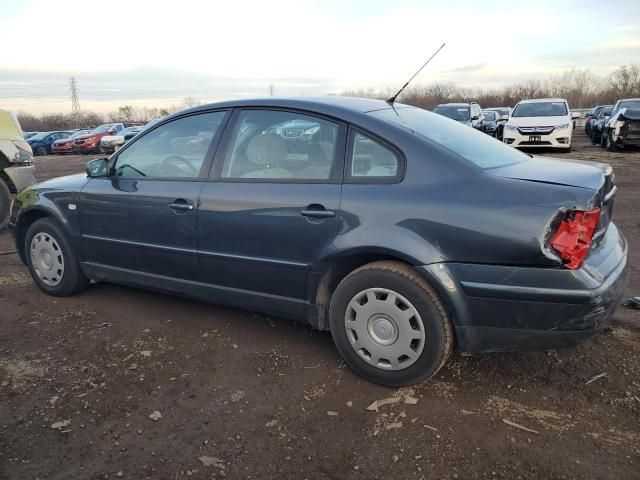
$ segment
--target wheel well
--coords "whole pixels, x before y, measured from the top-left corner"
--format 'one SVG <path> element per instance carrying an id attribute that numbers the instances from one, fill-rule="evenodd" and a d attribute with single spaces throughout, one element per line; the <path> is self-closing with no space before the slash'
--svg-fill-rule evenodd
<path id="1" fill-rule="evenodd" d="M 24 250 L 26 233 L 29 227 L 36 221 L 42 218 L 47 218 L 51 215 L 39 210 L 31 210 L 21 215 L 18 223 L 16 226 L 16 241 L 18 253 L 22 261 L 26 263 L 25 251 Z"/>
<path id="2" fill-rule="evenodd" d="M 326 262 L 320 270 L 320 280 L 315 286 L 315 290 L 311 292 L 311 298 L 315 301 L 317 317 L 312 320 L 312 324 L 321 330 L 327 330 L 329 326 L 328 318 L 330 301 L 334 291 L 342 280 L 350 273 L 366 264 L 378 261 L 387 260 L 398 261 L 409 265 L 405 260 L 391 255 L 361 253 L 333 259 L 332 261 Z"/>

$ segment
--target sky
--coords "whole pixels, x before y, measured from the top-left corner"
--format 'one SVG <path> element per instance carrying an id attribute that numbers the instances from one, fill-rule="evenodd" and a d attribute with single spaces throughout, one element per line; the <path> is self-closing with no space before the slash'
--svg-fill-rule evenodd
<path id="1" fill-rule="evenodd" d="M 565 0 L 525 2 L 504 1 L 351 0 L 155 0 L 102 1 L 88 0 L 0 0 L 0 108 L 38 113 L 70 110 L 69 77 L 76 77 L 82 109 L 105 113 L 125 104 L 161 107 L 179 103 L 184 96 L 207 102 L 236 98 L 268 96 L 270 84 L 277 96 L 326 95 L 352 89 L 398 89 L 444 41 L 447 45 L 415 80 L 416 85 L 451 81 L 460 86 L 494 87 L 534 78 L 542 78 L 574 68 L 587 69 L 603 77 L 622 64 L 640 63 L 640 0 Z"/>

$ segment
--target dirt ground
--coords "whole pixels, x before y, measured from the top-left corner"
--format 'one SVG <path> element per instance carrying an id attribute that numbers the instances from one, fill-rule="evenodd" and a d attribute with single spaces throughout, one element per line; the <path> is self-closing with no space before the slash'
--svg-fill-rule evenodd
<path id="1" fill-rule="evenodd" d="M 640 478 L 640 311 L 619 307 L 611 332 L 573 349 L 454 358 L 433 381 L 398 391 L 374 385 L 355 377 L 339 358 L 329 335 L 285 320 L 114 285 L 99 284 L 72 298 L 52 298 L 40 293 L 16 255 L 9 235 L 0 234 L 0 306 L 0 479 L 179 479 L 186 478 L 403 479 L 458 478 L 555 479 Z M 631 270 L 627 294 L 640 296 L 640 151 L 610 154 L 578 137 L 575 151 L 565 157 L 606 161 L 614 165 L 619 191 L 613 218 L 629 241 Z M 38 177 L 43 179 L 83 170 L 88 156 L 37 158 Z M 396 401 L 371 412 L 365 407 L 384 397 Z"/>

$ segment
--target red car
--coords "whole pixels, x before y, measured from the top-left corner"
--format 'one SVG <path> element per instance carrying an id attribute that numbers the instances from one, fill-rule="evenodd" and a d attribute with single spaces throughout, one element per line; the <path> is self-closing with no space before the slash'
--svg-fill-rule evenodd
<path id="1" fill-rule="evenodd" d="M 74 153 L 75 150 L 74 145 L 74 140 L 78 138 L 91 132 L 91 130 L 80 130 L 75 132 L 67 138 L 56 140 L 52 145 L 51 150 L 53 154 L 59 154 Z"/>
<path id="2" fill-rule="evenodd" d="M 74 140 L 74 151 L 78 153 L 99 153 L 100 149 L 100 141 L 103 136 L 108 135 L 115 135 L 121 131 L 126 127 L 121 123 L 109 123 L 97 127 L 87 134 L 80 136 Z"/>

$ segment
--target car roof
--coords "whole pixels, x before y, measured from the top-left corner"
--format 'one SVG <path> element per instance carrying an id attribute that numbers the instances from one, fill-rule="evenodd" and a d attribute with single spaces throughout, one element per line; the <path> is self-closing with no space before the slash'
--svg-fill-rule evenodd
<path id="1" fill-rule="evenodd" d="M 520 104 L 524 103 L 528 103 L 557 102 L 563 102 L 567 103 L 566 99 L 560 98 L 541 98 L 537 99 L 530 99 L 522 100 L 518 103 Z"/>
<path id="2" fill-rule="evenodd" d="M 208 110 L 212 108 L 219 108 L 264 107 L 301 108 L 313 110 L 318 107 L 333 107 L 337 110 L 346 109 L 363 113 L 384 109 L 392 108 L 385 100 L 356 97 L 334 96 L 327 96 L 325 97 L 269 97 L 226 101 L 198 106 L 187 110 L 191 112 L 204 110 Z M 394 104 L 397 106 L 403 105 L 401 104 Z"/>

